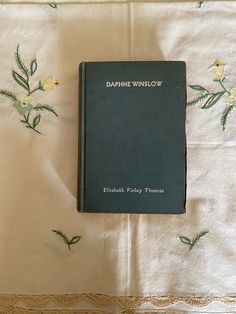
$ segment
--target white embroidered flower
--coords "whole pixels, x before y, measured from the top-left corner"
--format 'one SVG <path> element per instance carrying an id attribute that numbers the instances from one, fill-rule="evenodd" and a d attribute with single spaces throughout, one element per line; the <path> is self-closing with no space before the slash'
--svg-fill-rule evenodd
<path id="1" fill-rule="evenodd" d="M 216 79 L 220 80 L 224 78 L 224 68 L 225 64 L 223 64 L 221 60 L 217 60 L 211 65 L 210 70 L 211 71 L 214 73 Z"/>
<path id="2" fill-rule="evenodd" d="M 52 91 L 59 85 L 59 81 L 52 78 L 48 78 L 48 79 L 44 81 L 42 86 L 44 91 Z"/>

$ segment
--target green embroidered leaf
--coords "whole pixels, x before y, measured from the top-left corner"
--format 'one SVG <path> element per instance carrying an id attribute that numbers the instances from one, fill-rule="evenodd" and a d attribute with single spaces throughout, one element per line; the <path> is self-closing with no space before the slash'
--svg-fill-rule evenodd
<path id="1" fill-rule="evenodd" d="M 27 95 L 32 95 L 34 93 L 39 90 L 44 91 L 43 88 L 42 83 L 41 85 L 41 81 L 39 81 L 38 84 L 38 86 L 32 90 L 29 90 L 29 94 Z"/>
<path id="2" fill-rule="evenodd" d="M 54 109 L 50 106 L 45 104 L 44 105 L 42 104 L 37 104 L 33 109 L 37 111 L 41 110 L 42 111 L 44 110 L 52 112 L 52 113 L 58 117 L 58 115 Z"/>
<path id="3" fill-rule="evenodd" d="M 233 111 L 234 107 L 234 105 L 229 105 L 231 106 L 227 106 L 223 112 L 222 116 L 221 117 L 221 123 L 223 130 L 225 130 L 227 122 L 228 117 L 231 112 Z"/>
<path id="4" fill-rule="evenodd" d="M 37 59 L 35 59 L 31 62 L 30 69 L 30 74 L 31 76 L 36 72 L 38 64 L 37 66 Z"/>
<path id="5" fill-rule="evenodd" d="M 57 3 L 56 2 L 52 2 L 48 4 L 50 5 L 49 6 L 55 9 L 57 9 Z"/>
<path id="6" fill-rule="evenodd" d="M 73 244 L 77 243 L 81 238 L 81 236 L 75 236 L 71 239 L 70 244 L 70 245 Z"/>
<path id="7" fill-rule="evenodd" d="M 34 129 L 37 125 L 38 125 L 41 119 L 41 115 L 40 114 L 38 115 L 33 119 L 33 123 L 32 124 Z"/>
<path id="8" fill-rule="evenodd" d="M 226 92 L 224 91 L 220 92 L 218 92 L 212 95 L 201 108 L 203 109 L 207 109 L 211 107 L 217 103 L 224 94 Z"/>
<path id="9" fill-rule="evenodd" d="M 64 233 L 65 232 L 63 232 L 59 230 L 52 230 L 52 231 L 60 236 L 63 240 L 65 244 L 69 245 L 69 241 L 70 242 Z"/>
<path id="10" fill-rule="evenodd" d="M 19 45 L 18 43 L 16 54 L 15 52 L 15 57 L 16 63 L 17 65 L 24 75 L 26 75 L 27 79 L 28 82 L 28 79 L 29 71 L 27 67 L 23 62 L 20 56 L 19 51 Z"/>
<path id="11" fill-rule="evenodd" d="M 40 132 L 33 127 L 30 123 L 29 120 L 30 116 L 30 112 L 27 112 L 29 113 L 23 115 L 25 119 L 26 120 L 19 120 L 23 123 L 27 125 L 24 125 L 28 128 L 32 129 L 33 131 L 39 134 L 41 134 L 41 132 Z"/>
<path id="12" fill-rule="evenodd" d="M 191 106 L 197 104 L 197 103 L 202 101 L 207 98 L 210 94 L 205 94 L 203 95 L 202 95 L 192 100 L 187 103 L 187 106 Z"/>
<path id="13" fill-rule="evenodd" d="M 199 85 L 189 85 L 190 88 L 196 91 L 205 92 L 210 92 L 208 90 L 203 87 Z"/>
<path id="14" fill-rule="evenodd" d="M 28 91 L 29 91 L 29 85 L 27 81 L 28 80 L 26 80 L 19 74 L 15 71 L 13 69 L 12 74 L 13 78 L 17 83 L 19 85 Z"/>
<path id="15" fill-rule="evenodd" d="M 81 236 L 76 236 L 72 237 L 72 238 L 70 241 L 63 231 L 57 230 L 51 230 L 60 236 L 63 240 L 66 245 L 67 245 L 69 250 L 70 250 L 70 246 L 77 243 L 81 238 Z"/>
<path id="16" fill-rule="evenodd" d="M 18 100 L 17 99 L 16 95 L 9 91 L 5 90 L 0 90 L 0 94 L 5 96 L 9 98 L 14 101 Z"/>
<path id="17" fill-rule="evenodd" d="M 189 238 L 185 236 L 180 236 L 179 239 L 180 239 L 182 243 L 187 244 L 189 246 L 189 250 L 193 250 L 192 249 L 200 240 L 200 239 L 208 233 L 210 232 L 208 231 L 203 231 L 201 232 L 195 236 L 192 240 Z"/>
<path id="18" fill-rule="evenodd" d="M 187 237 L 183 236 L 179 236 L 179 238 L 181 241 L 182 242 L 186 244 L 191 245 L 192 244 L 191 240 Z"/>
<path id="19" fill-rule="evenodd" d="M 201 7 L 203 3 L 203 0 L 199 0 L 201 1 L 198 1 L 198 8 L 202 8 Z"/>
<path id="20" fill-rule="evenodd" d="M 23 116 L 26 118 L 27 122 L 28 122 L 30 114 L 30 112 L 28 112 L 26 116 Z"/>
<path id="21" fill-rule="evenodd" d="M 197 235 L 192 241 L 192 243 L 190 249 L 190 250 L 199 242 L 202 237 L 209 233 L 209 231 L 203 231 L 198 234 Z"/>
<path id="22" fill-rule="evenodd" d="M 224 82 L 225 78 L 225 77 L 222 79 L 215 79 L 212 81 L 217 82 Z"/>

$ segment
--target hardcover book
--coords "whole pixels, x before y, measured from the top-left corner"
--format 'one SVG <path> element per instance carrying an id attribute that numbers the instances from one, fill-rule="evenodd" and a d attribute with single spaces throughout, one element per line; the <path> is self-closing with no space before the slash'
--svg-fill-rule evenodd
<path id="1" fill-rule="evenodd" d="M 80 64 L 80 153 L 78 209 L 83 212 L 112 213 L 180 214 L 185 212 L 186 180 L 185 153 L 186 153 L 185 136 L 186 75 L 186 67 L 184 61 L 127 61 L 123 62 L 85 62 Z"/>

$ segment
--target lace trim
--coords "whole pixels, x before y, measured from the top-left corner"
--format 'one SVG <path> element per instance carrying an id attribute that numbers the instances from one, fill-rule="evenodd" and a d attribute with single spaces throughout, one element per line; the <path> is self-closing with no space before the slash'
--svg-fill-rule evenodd
<path id="1" fill-rule="evenodd" d="M 105 311 L 101 310 L 84 309 L 76 310 L 72 310 L 62 309 L 64 310 L 56 309 L 52 310 L 52 309 L 47 310 L 37 309 L 29 309 L 11 306 L 7 306 L 3 308 L 0 308 L 0 313 L 11 314 L 112 314 L 112 312 Z M 177 311 L 149 310 L 151 311 L 145 310 L 125 310 L 120 314 L 159 314 L 185 314 L 189 313 L 190 314 L 190 312 L 182 311 Z M 209 314 L 209 312 L 191 312 L 191 314 Z M 225 313 L 221 312 L 217 313 L 220 314 L 230 314 L 230 312 Z"/>
<path id="2" fill-rule="evenodd" d="M 24 308 L 12 306 L 7 306 L 1 307 L 0 305 L 0 313 L 9 314 L 113 314 L 110 312 L 101 310 L 85 309 L 72 310 L 66 309 L 61 310 L 59 309 L 47 309 L 49 310 L 41 309 Z"/>
<path id="3" fill-rule="evenodd" d="M 231 306 L 236 306 L 236 296 L 214 297 L 180 296 L 145 296 L 141 297 L 137 296 L 114 296 L 92 293 L 86 293 L 82 294 L 66 294 L 62 295 L 60 294 L 38 295 L 10 294 L 0 294 L 0 306 L 12 306 L 16 307 L 18 303 L 26 305 L 24 307 L 41 307 L 46 305 L 50 302 L 52 302 L 57 306 L 64 307 L 68 307 L 75 305 L 79 303 L 83 300 L 97 305 L 118 305 L 121 309 L 125 310 L 129 310 L 137 308 L 146 303 L 148 303 L 160 308 L 164 308 L 175 304 L 178 302 L 183 302 L 189 305 L 196 307 L 204 307 L 215 301 L 220 302 L 226 305 Z"/>
<path id="4" fill-rule="evenodd" d="M 126 311 L 122 311 L 122 314 L 157 314 L 210 314 L 210 312 L 198 312 L 200 311 L 195 312 L 191 311 L 173 310 L 124 310 Z M 233 314 L 236 312 L 217 312 L 217 314 Z"/>

